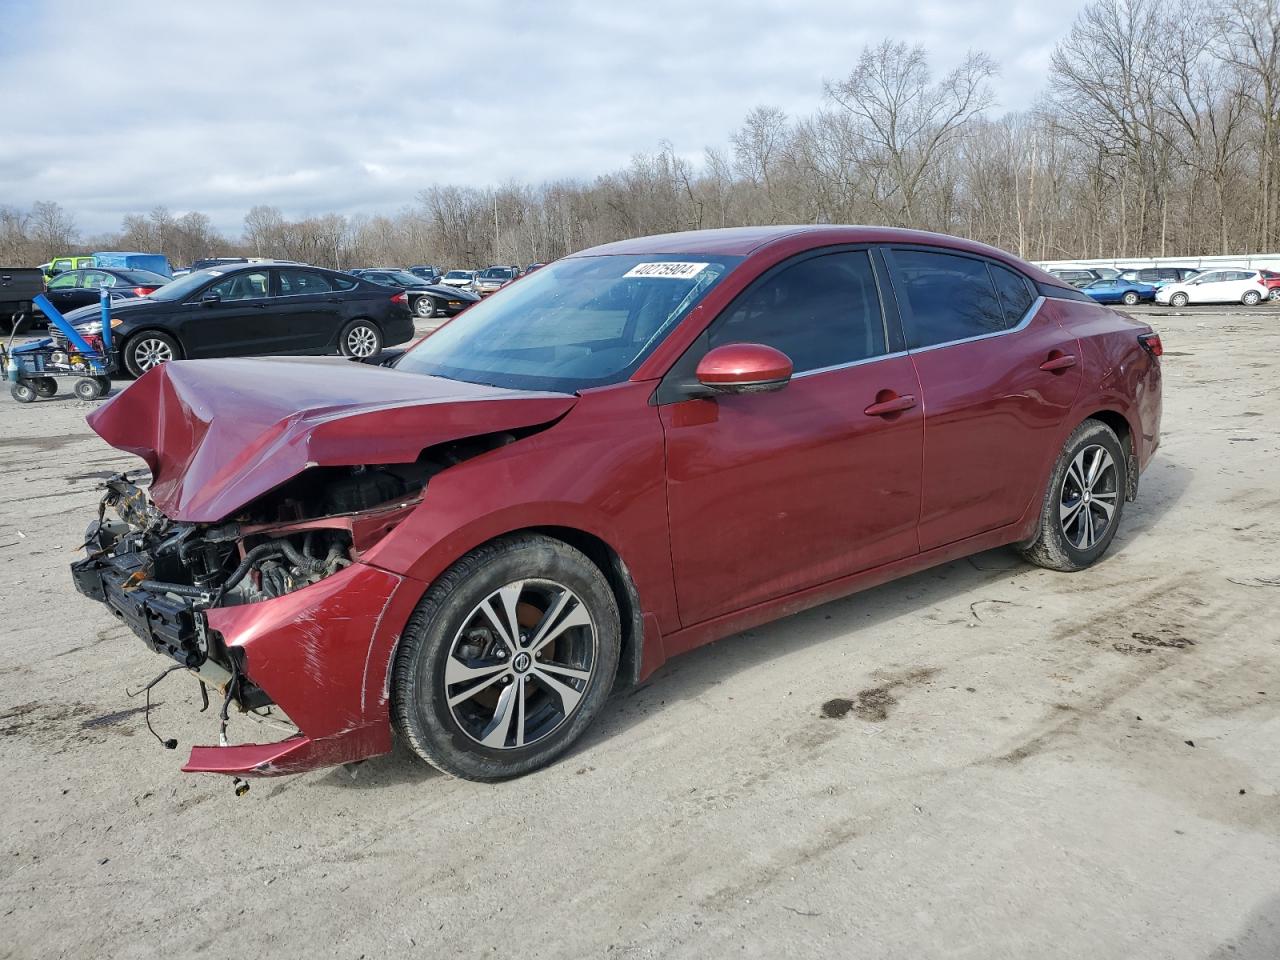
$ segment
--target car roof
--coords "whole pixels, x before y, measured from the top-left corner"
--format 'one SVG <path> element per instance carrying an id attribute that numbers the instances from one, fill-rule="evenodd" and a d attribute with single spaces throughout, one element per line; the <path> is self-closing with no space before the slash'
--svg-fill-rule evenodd
<path id="1" fill-rule="evenodd" d="M 770 245 L 784 241 L 798 241 L 795 246 L 806 249 L 848 243 L 900 244 L 926 244 L 989 257 L 1013 264 L 1039 281 L 1060 286 L 1061 280 L 1003 250 L 978 242 L 943 234 L 911 229 L 864 225 L 791 225 L 787 226 L 756 226 L 687 231 L 629 239 L 601 245 L 574 253 L 573 257 L 598 255 L 681 254 L 748 256 Z"/>

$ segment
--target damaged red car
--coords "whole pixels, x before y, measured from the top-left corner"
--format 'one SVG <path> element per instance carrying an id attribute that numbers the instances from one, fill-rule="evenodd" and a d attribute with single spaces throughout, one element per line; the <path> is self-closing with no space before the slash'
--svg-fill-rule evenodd
<path id="1" fill-rule="evenodd" d="M 669 658 L 726 635 L 972 552 L 1012 543 L 1032 562 L 1063 572 L 1086 568 L 1104 554 L 1160 438 L 1161 344 L 1156 333 L 1003 251 L 946 236 L 862 226 L 710 230 L 623 241 L 569 256 L 498 292 L 384 367 L 326 359 L 227 359 L 171 362 L 152 370 L 88 418 L 104 440 L 147 461 L 150 488 L 114 478 L 73 575 L 79 591 L 102 602 L 149 646 L 213 687 L 223 710 L 216 745 L 194 747 L 184 769 L 247 776 L 293 773 L 388 752 L 395 730 L 423 759 L 456 776 L 489 781 L 533 771 L 564 753 L 595 720 L 612 688 L 641 681 Z M 275 714 L 291 732 L 276 743 L 239 742 L 226 725 L 243 711 Z"/>

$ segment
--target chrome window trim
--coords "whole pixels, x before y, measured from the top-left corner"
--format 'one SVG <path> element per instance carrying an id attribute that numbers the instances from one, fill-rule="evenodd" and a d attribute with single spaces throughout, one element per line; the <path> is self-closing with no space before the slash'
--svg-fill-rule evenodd
<path id="1" fill-rule="evenodd" d="M 903 350 L 879 355 L 824 367 L 807 370 L 792 375 L 791 379 L 796 380 L 811 376 L 864 365 L 888 359 L 906 357 L 910 351 Z"/>
<path id="2" fill-rule="evenodd" d="M 1038 313 L 1046 298 L 1040 294 L 1017 325 L 1008 329 L 970 337 L 914 348 L 909 347 L 906 352 L 916 354 L 952 346 L 959 344 L 981 341 L 1005 336 L 1019 332 L 1027 328 Z"/>

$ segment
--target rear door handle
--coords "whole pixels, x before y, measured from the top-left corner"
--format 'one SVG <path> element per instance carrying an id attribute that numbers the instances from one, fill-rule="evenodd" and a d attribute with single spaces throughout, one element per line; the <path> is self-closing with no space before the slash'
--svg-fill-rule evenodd
<path id="1" fill-rule="evenodd" d="M 916 398 L 912 395 L 893 395 L 876 402 L 865 408 L 864 413 L 869 416 L 887 416 L 907 410 L 916 406 Z M 878 397 L 892 393 L 892 391 L 879 391 Z"/>
<path id="2" fill-rule="evenodd" d="M 1066 354 L 1064 355 L 1052 356 L 1039 365 L 1042 371 L 1053 372 L 1061 371 L 1069 368 L 1075 365 L 1078 359 L 1073 355 Z"/>

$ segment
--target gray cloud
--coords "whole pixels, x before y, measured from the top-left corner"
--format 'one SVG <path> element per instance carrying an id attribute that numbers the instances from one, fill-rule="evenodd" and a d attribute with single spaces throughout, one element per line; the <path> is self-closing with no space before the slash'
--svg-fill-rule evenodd
<path id="1" fill-rule="evenodd" d="M 103 32 L 103 8 L 86 3 L 42 4 L 5 0 L 10 28 L 0 39 L 0 86 L 5 104 L 38 104 L 39 127 L 21 140 L 0 140 L 0 202 L 22 204 L 54 198 L 75 212 L 85 232 L 115 229 L 122 215 L 164 202 L 174 210 L 203 209 L 225 230 L 237 234 L 244 211 L 255 203 L 275 203 L 290 213 L 395 211 L 431 183 L 485 184 L 594 175 L 624 164 L 636 151 L 653 151 L 663 138 L 691 157 L 708 145 L 723 145 L 751 106 L 768 103 L 800 116 L 820 107 L 822 80 L 847 73 L 862 46 L 886 36 L 925 44 L 941 73 L 972 49 L 986 49 L 1003 67 L 997 89 L 1002 109 L 1026 108 L 1043 87 L 1049 52 L 1083 0 L 1054 6 L 1002 4 L 991 0 L 897 4 L 819 0 L 808 3 L 652 0 L 635 6 L 573 0 L 556 4 L 430 3 L 373 0 L 359 5 L 291 2 L 193 4 L 114 0 Z"/>

